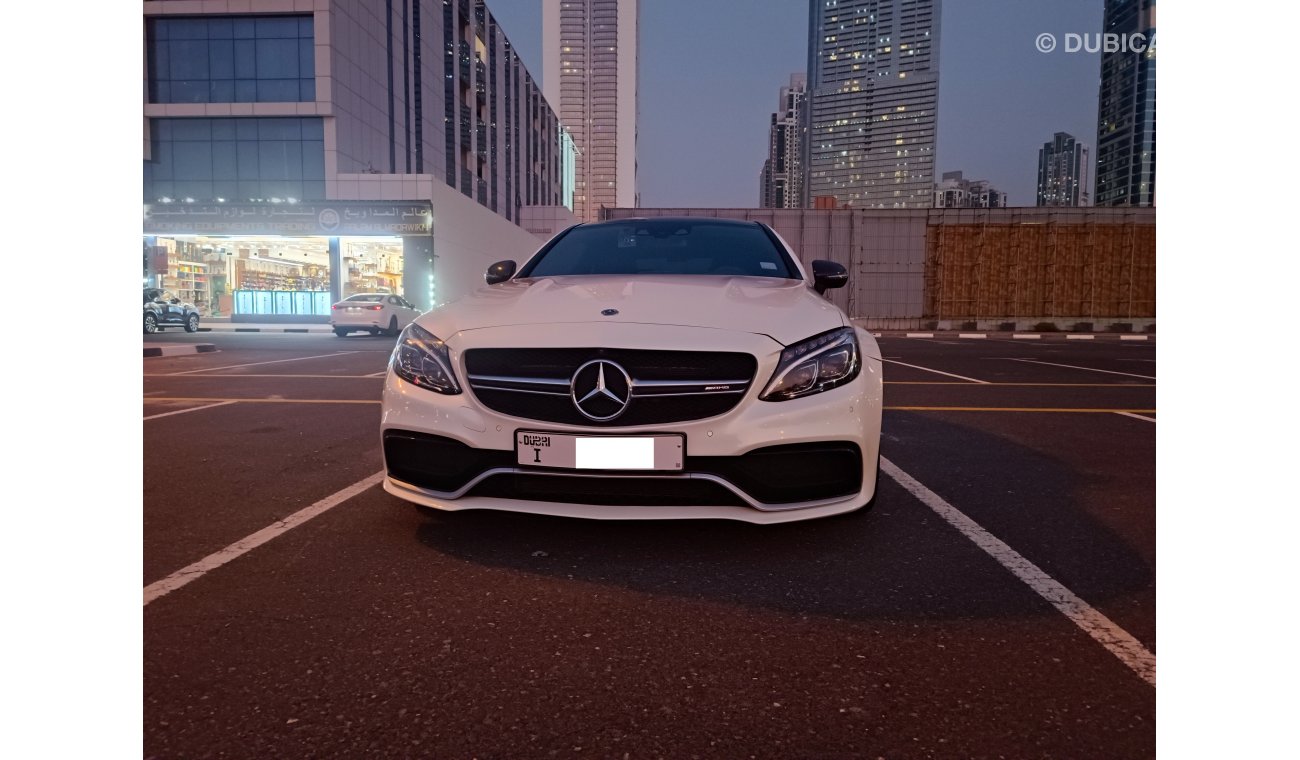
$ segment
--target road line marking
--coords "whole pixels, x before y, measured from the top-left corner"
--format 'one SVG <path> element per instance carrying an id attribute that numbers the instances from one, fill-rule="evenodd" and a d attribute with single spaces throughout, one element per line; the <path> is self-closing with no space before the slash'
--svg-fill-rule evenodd
<path id="1" fill-rule="evenodd" d="M 175 415 L 232 404 L 237 402 L 233 400 L 227 400 L 216 403 L 209 404 L 202 406 L 173 411 L 149 416 L 142 419 L 145 421 Z M 145 399 L 148 401 L 154 401 L 158 399 Z"/>
<path id="2" fill-rule="evenodd" d="M 385 370 L 367 375 L 364 377 L 374 378 L 378 378 L 386 376 L 388 371 L 386 368 Z"/>
<path id="3" fill-rule="evenodd" d="M 1105 370 L 1094 368 L 1054 363 L 1037 360 L 1009 357 L 1003 357 L 1007 360 L 1061 367 L 1110 374 L 1120 375 L 1145 379 L 1156 380 L 1155 376 L 1148 376 L 1129 373 Z"/>
<path id="4" fill-rule="evenodd" d="M 986 339 L 988 335 L 980 333 L 959 333 L 958 336 L 959 339 Z"/>
<path id="5" fill-rule="evenodd" d="M 1116 414 L 1146 421 L 1155 424 L 1157 419 L 1138 414 L 1122 411 L 1118 411 Z"/>
<path id="6" fill-rule="evenodd" d="M 150 402 L 159 401 L 194 402 L 220 402 L 224 401 L 246 403 L 294 403 L 317 404 L 381 404 L 381 400 L 376 399 L 372 400 L 365 399 L 361 400 L 353 399 L 301 399 L 254 397 L 240 398 L 187 397 L 151 397 L 143 400 Z"/>
<path id="7" fill-rule="evenodd" d="M 1120 338 L 1121 341 L 1148 341 L 1148 336 L 1144 335 L 1121 335 Z"/>
<path id="8" fill-rule="evenodd" d="M 888 359 L 884 359 L 883 361 L 921 370 L 959 379 L 978 384 L 990 384 L 985 381 L 975 379 L 938 370 Z"/>
<path id="9" fill-rule="evenodd" d="M 358 353 L 355 351 L 344 351 L 331 354 L 258 362 L 198 369 L 175 373 L 171 373 L 173 376 L 190 374 L 250 366 L 255 366 L 278 363 L 298 361 L 311 359 L 328 358 L 344 355 Z"/>
<path id="10" fill-rule="evenodd" d="M 315 374 L 267 374 L 233 373 L 227 374 L 213 375 L 209 377 L 234 378 L 277 378 L 306 379 L 333 379 L 337 378 L 348 379 L 360 379 L 377 377 L 383 375 L 351 375 L 329 374 L 325 375 Z M 144 373 L 142 377 L 184 377 L 188 379 L 206 379 L 187 375 L 179 375 L 168 373 Z"/>
<path id="11" fill-rule="evenodd" d="M 991 387 L 1007 386 L 1012 387 L 1069 387 L 1124 388 L 1152 388 L 1157 386 L 1153 383 L 1136 383 L 1118 381 L 1105 383 L 1048 383 L 1026 382 L 986 382 L 982 384 Z M 891 385 L 913 385 L 968 386 L 968 383 L 945 381 L 885 381 L 884 384 Z"/>
<path id="12" fill-rule="evenodd" d="M 386 472 L 380 471 L 276 522 L 144 588 L 144 605 L 180 588 L 194 580 L 283 534 L 357 495 L 382 481 Z"/>
<path id="13" fill-rule="evenodd" d="M 1066 336 L 1066 340 L 1094 340 L 1096 336 L 1092 335 L 1070 334 Z"/>
<path id="14" fill-rule="evenodd" d="M 1042 336 L 1038 334 L 1013 334 L 1012 336 L 1013 340 L 1039 340 Z"/>
<path id="15" fill-rule="evenodd" d="M 1134 637 L 1002 541 L 888 460 L 882 457 L 880 467 L 888 475 L 1023 582 L 1086 633 L 1103 646 L 1151 686 L 1155 686 L 1156 657 Z"/>
<path id="16" fill-rule="evenodd" d="M 931 333 L 909 333 L 911 332 L 905 334 L 905 337 L 910 338 L 933 338 L 935 334 Z"/>
<path id="17" fill-rule="evenodd" d="M 948 411 L 971 412 L 1031 412 L 1054 413 L 1111 413 L 1156 414 L 1156 409 L 1124 409 L 1102 408 L 1064 408 L 1042 407 L 969 407 L 947 406 L 884 406 L 882 410 L 891 411 Z"/>

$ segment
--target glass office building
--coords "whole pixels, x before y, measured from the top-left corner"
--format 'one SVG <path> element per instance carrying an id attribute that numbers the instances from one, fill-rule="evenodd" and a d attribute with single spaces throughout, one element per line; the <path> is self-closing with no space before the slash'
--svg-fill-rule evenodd
<path id="1" fill-rule="evenodd" d="M 144 107 L 145 284 L 176 290 L 210 316 L 266 316 L 323 318 L 331 302 L 356 292 L 392 292 L 426 308 L 438 302 L 437 256 L 434 217 L 445 229 L 473 224 L 473 234 L 447 235 L 448 239 L 525 240 L 521 209 L 534 206 L 573 207 L 573 142 L 482 0 L 395 0 L 371 6 L 337 0 L 248 4 L 179 3 L 145 0 L 143 22 L 147 100 Z M 455 262 L 443 261 L 443 271 L 456 271 Z"/>

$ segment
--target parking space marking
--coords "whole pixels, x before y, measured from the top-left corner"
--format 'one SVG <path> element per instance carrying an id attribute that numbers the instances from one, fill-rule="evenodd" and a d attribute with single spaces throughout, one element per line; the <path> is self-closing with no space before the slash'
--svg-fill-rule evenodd
<path id="1" fill-rule="evenodd" d="M 189 397 L 153 397 L 145 400 L 150 401 L 201 402 L 280 403 L 327 404 L 380 404 L 382 400 L 376 399 L 298 399 L 263 397 L 231 398 Z"/>
<path id="2" fill-rule="evenodd" d="M 1100 388 L 1152 388 L 1157 386 L 1153 383 L 1136 383 L 1120 381 L 1102 383 L 1060 383 L 1038 382 L 986 382 L 981 385 L 992 387 L 1077 387 Z M 924 385 L 969 387 L 968 383 L 945 381 L 883 381 L 888 385 Z"/>
<path id="3" fill-rule="evenodd" d="M 879 463 L 883 471 L 1023 582 L 1086 633 L 1103 646 L 1151 686 L 1155 686 L 1155 656 L 1134 637 L 1002 541 L 888 460 L 882 457 Z"/>
<path id="4" fill-rule="evenodd" d="M 1113 371 L 1081 366 L 1061 364 L 1037 360 L 1009 357 L 1001 357 L 1007 360 L 1068 368 L 1101 373 L 1119 375 L 1139 378 L 1144 379 L 1156 380 L 1156 377 L 1122 372 Z"/>
<path id="5" fill-rule="evenodd" d="M 234 400 L 227 400 L 216 403 L 208 404 L 201 406 L 167 412 L 149 416 L 142 418 L 145 421 L 191 412 L 238 403 Z M 150 401 L 155 401 L 160 399 L 147 399 Z"/>
<path id="6" fill-rule="evenodd" d="M 318 374 L 270 374 L 234 373 L 233 374 L 213 375 L 209 377 L 234 378 L 262 378 L 317 379 L 357 379 L 378 377 L 385 373 L 366 375 Z M 185 377 L 189 379 L 207 379 L 194 377 L 190 375 L 182 375 L 163 373 L 145 373 L 142 377 Z"/>
<path id="7" fill-rule="evenodd" d="M 1095 340 L 1095 335 L 1070 334 L 1065 336 L 1067 340 Z"/>
<path id="8" fill-rule="evenodd" d="M 386 376 L 388 370 L 386 369 L 381 371 L 367 375 L 364 377 L 375 378 L 380 378 Z"/>
<path id="9" fill-rule="evenodd" d="M 884 406 L 883 411 L 940 411 L 979 412 L 1031 412 L 1054 413 L 1111 413 L 1120 414 L 1125 413 L 1136 414 L 1140 413 L 1155 414 L 1156 409 L 1122 409 L 1100 408 L 1059 408 L 1037 407 L 972 407 L 950 406 Z"/>
<path id="10" fill-rule="evenodd" d="M 934 369 L 923 367 L 894 360 L 884 359 L 883 361 L 933 373 L 955 378 L 967 381 L 971 383 L 980 384 L 990 384 L 985 381 L 946 372 Z"/>
<path id="11" fill-rule="evenodd" d="M 192 374 L 203 372 L 210 372 L 220 370 L 250 366 L 255 366 L 323 358 L 330 358 L 344 355 L 358 353 L 355 351 L 343 351 L 330 354 L 286 359 L 265 361 L 198 369 L 175 373 L 171 373 L 171 376 Z"/>
<path id="12" fill-rule="evenodd" d="M 224 548 L 144 588 L 144 605 L 180 588 L 265 543 L 306 522 L 381 482 L 386 472 L 380 471 L 337 492 Z"/>
<path id="13" fill-rule="evenodd" d="M 1122 411 L 1118 411 L 1114 413 L 1124 416 L 1145 421 L 1155 424 L 1157 419 L 1132 412 Z"/>

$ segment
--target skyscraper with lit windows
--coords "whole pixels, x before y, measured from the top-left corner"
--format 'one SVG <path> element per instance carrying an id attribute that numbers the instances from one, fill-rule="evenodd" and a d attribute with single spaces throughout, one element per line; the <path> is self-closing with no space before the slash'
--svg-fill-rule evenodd
<path id="1" fill-rule="evenodd" d="M 1101 81 L 1099 90 L 1095 205 L 1100 206 L 1151 206 L 1155 204 L 1156 125 L 1155 40 L 1156 0 L 1105 0 L 1103 33 L 1125 37 L 1126 43 L 1117 50 L 1103 51 L 1101 58 Z M 1134 39 L 1143 44 L 1132 46 Z"/>
<path id="2" fill-rule="evenodd" d="M 839 205 L 874 208 L 924 208 L 933 204 L 934 165 L 937 119 L 940 0 L 810 0 L 809 48 L 809 127 L 805 143 L 808 197 L 832 196 Z"/>
<path id="3" fill-rule="evenodd" d="M 639 0 L 543 0 L 543 91 L 572 136 L 577 149 L 573 213 L 582 221 L 598 221 L 601 207 L 637 207 L 636 178 L 637 105 Z"/>

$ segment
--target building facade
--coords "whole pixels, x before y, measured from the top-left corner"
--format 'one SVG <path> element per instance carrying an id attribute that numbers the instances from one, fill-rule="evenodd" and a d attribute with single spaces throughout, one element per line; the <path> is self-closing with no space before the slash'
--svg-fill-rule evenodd
<path id="1" fill-rule="evenodd" d="M 807 80 L 805 74 L 792 74 L 788 85 L 781 88 L 777 111 L 771 115 L 768 155 L 763 166 L 760 191 L 760 206 L 767 208 L 801 208 L 809 205 L 804 190 L 804 171 L 802 153 L 806 123 L 805 101 Z"/>
<path id="2" fill-rule="evenodd" d="M 543 78 L 547 100 L 558 108 L 560 119 L 569 129 L 576 147 L 574 213 L 580 220 L 595 221 L 601 207 L 632 207 L 639 205 L 636 188 L 636 147 L 637 139 L 639 0 L 543 0 Z"/>
<path id="3" fill-rule="evenodd" d="M 963 177 L 963 171 L 944 172 L 941 182 L 934 186 L 933 206 L 937 208 L 1004 208 L 1008 206 L 1006 193 L 994 188 L 987 180 L 968 180 Z"/>
<path id="4" fill-rule="evenodd" d="M 1117 36 L 1125 41 L 1116 51 L 1102 51 L 1098 113 L 1097 156 L 1095 204 L 1099 206 L 1152 206 L 1155 202 L 1156 142 L 1156 54 L 1155 47 L 1156 19 L 1155 0 L 1105 0 L 1103 33 Z M 1139 43 L 1140 50 L 1134 50 L 1134 41 Z"/>
<path id="5" fill-rule="evenodd" d="M 810 0 L 808 84 L 809 124 L 804 153 L 807 158 L 806 191 L 810 197 L 834 196 L 842 206 L 874 208 L 925 208 L 932 204 L 938 92 L 940 0 Z"/>
<path id="6" fill-rule="evenodd" d="M 144 177 L 146 282 L 188 292 L 209 315 L 324 317 L 329 303 L 356 292 L 391 292 L 427 308 L 482 281 L 481 258 L 508 252 L 524 255 L 537 239 L 519 226 L 526 206 L 565 206 L 572 197 L 573 146 L 558 118 L 482 0 L 263 0 L 232 13 L 230 3 L 146 0 L 143 17 L 145 50 Z"/>
<path id="7" fill-rule="evenodd" d="M 1067 133 L 1059 132 L 1039 150 L 1037 193 L 1036 206 L 1063 206 L 1074 207 L 1091 205 L 1090 164 L 1089 149 Z"/>

